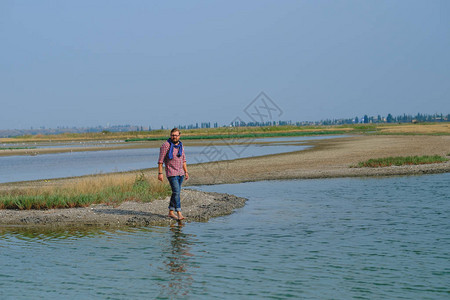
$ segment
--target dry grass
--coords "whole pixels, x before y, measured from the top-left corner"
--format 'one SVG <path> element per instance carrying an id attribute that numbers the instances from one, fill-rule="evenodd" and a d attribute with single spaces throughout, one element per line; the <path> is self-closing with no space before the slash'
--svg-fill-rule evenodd
<path id="1" fill-rule="evenodd" d="M 130 200 L 147 202 L 167 196 L 170 191 L 170 185 L 159 182 L 156 178 L 146 178 L 143 173 L 140 174 L 115 174 L 100 176 L 93 178 L 80 178 L 75 181 L 71 181 L 59 186 L 51 184 L 29 189 L 18 189 L 0 192 L 0 209 L 40 209 L 61 208 L 80 207 L 87 206 L 94 203 L 104 203 L 117 205 L 125 201 Z"/>
<path id="2" fill-rule="evenodd" d="M 377 128 L 381 133 L 394 134 L 413 134 L 436 135 L 440 134 L 445 135 L 450 134 L 450 123 L 433 123 L 431 124 L 403 124 L 397 125 L 399 124 L 389 125 L 378 125 Z"/>

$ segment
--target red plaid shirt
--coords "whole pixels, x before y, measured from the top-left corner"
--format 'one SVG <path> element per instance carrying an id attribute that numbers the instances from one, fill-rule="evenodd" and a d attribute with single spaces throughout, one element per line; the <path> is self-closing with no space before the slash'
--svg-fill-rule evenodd
<path id="1" fill-rule="evenodd" d="M 168 152 L 170 148 L 170 143 L 167 141 L 162 144 L 160 148 L 160 153 L 159 157 L 158 164 L 164 163 L 165 167 L 166 175 L 167 177 L 176 176 L 181 176 L 185 174 L 183 167 L 183 163 L 186 162 L 185 150 L 183 146 L 183 153 L 179 158 L 177 155 L 180 148 L 173 148 L 173 158 L 171 161 L 168 157 Z"/>

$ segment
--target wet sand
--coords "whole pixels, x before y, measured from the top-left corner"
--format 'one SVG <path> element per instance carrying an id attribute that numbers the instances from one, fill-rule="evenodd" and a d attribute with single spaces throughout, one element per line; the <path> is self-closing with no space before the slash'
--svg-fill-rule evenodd
<path id="1" fill-rule="evenodd" d="M 373 168 L 355 168 L 357 163 L 368 159 L 395 156 L 428 155 L 440 155 L 446 157 L 450 154 L 450 136 L 353 136 L 351 137 L 311 141 L 307 143 L 313 147 L 307 150 L 288 153 L 201 164 L 188 164 L 190 178 L 184 186 L 231 183 L 267 180 L 302 179 L 368 176 L 414 175 L 450 172 L 450 162 L 413 166 Z M 103 227 L 161 225 L 173 222 L 166 217 L 169 199 L 156 200 L 151 203 L 126 202 L 116 208 L 104 205 L 96 205 L 85 208 L 33 211 L 0 210 L 0 226 L 52 227 L 71 226 L 96 226 Z M 213 194 L 184 189 L 182 193 L 182 205 L 186 221 L 206 221 L 211 217 L 229 214 L 235 209 L 244 205 L 246 199 L 224 194 Z M 16 188 L 31 188 L 41 185 L 43 181 L 31 181 L 29 182 L 0 184 L 0 190 Z M 64 184 L 78 178 L 52 179 L 52 184 Z M 141 170 L 148 176 L 157 176 L 157 168 Z M 90 176 L 94 181 L 96 176 Z M 127 173 L 135 174 L 135 171 Z"/>
<path id="2" fill-rule="evenodd" d="M 115 150 L 136 149 L 155 148 L 159 148 L 164 141 L 162 140 L 155 141 L 131 142 L 130 143 L 122 142 L 92 146 L 77 146 L 55 147 L 49 147 L 33 148 L 34 144 L 20 145 L 29 149 L 0 149 L 0 157 L 5 156 L 12 156 L 29 155 L 31 156 L 47 154 L 68 153 L 78 152 L 101 151 Z M 207 146 L 213 143 L 218 145 L 223 144 L 229 145 L 236 144 L 241 145 L 244 143 L 237 140 L 226 139 L 222 140 L 187 140 L 182 142 L 186 147 L 195 146 Z M 244 144 L 248 143 L 255 144 L 269 144 L 274 142 L 263 141 L 263 139 L 256 138 L 254 139 L 250 139 L 249 142 L 245 142 Z M 301 141 L 295 142 L 295 141 L 291 143 L 295 145 L 304 143 Z"/>
<path id="3" fill-rule="evenodd" d="M 151 141 L 153 142 L 137 143 L 132 143 L 128 144 L 123 142 L 113 145 L 104 144 L 104 145 L 85 147 L 59 147 L 47 148 L 13 149 L 0 149 L 0 156 L 33 155 L 51 154 L 62 153 L 82 152 L 91 151 L 96 151 L 119 150 L 129 149 L 148 148 L 155 148 L 161 145 L 161 141 Z M 31 147 L 34 145 L 30 144 L 23 147 Z"/>

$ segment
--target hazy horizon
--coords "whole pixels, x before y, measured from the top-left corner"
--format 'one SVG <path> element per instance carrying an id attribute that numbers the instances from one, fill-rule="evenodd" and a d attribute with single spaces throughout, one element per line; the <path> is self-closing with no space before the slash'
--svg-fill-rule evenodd
<path id="1" fill-rule="evenodd" d="M 381 115 L 449 113 L 450 109 L 450 1 L 444 1 L 232 1 L 175 1 L 169 2 L 147 1 L 5 1 L 0 2 L 0 37 L 4 45 L 0 59 L 0 87 L 1 108 L 0 129 L 14 129 L 72 127 L 88 127 L 131 124 L 156 128 L 200 122 L 216 122 L 226 125 L 236 119 L 248 122 L 256 116 L 270 120 L 310 121 Z M 270 100 L 257 99 L 262 91 Z"/>
<path id="2" fill-rule="evenodd" d="M 101 127 L 107 129 L 107 128 L 124 127 L 143 127 L 144 131 L 148 130 L 149 126 L 144 124 L 111 124 L 100 124 L 89 126 L 58 126 L 54 127 L 38 126 L 31 126 L 28 128 L 0 128 L 0 131 L 17 130 L 37 130 L 44 129 L 42 130 L 65 129 L 82 129 L 97 128 Z M 286 122 L 292 122 L 289 124 L 282 124 L 285 125 L 296 125 L 296 123 L 318 123 L 328 121 L 350 120 L 353 119 L 358 118 L 358 123 L 363 123 L 364 116 L 353 116 L 355 117 L 343 118 L 335 118 L 316 120 L 279 120 L 275 121 L 276 126 L 283 126 L 279 124 L 278 125 L 278 121 L 285 123 Z M 175 127 L 184 126 L 198 125 L 200 129 L 203 123 L 209 123 L 212 129 L 214 127 L 215 121 L 199 121 L 194 123 L 186 124 L 174 124 L 164 127 L 164 129 L 170 129 Z M 450 116 L 450 113 L 423 114 L 419 112 L 418 114 L 427 116 L 442 115 L 446 117 Z M 229 123 L 223 124 L 217 122 L 218 127 L 223 127 L 233 125 Z M 157 130 L 162 129 L 161 126 L 151 127 L 151 130 Z M 391 114 L 392 117 L 396 118 L 404 116 L 406 114 L 393 115 Z M 376 118 L 379 116 L 375 115 L 365 114 L 370 118 Z M 386 122 L 386 118 L 389 116 L 381 115 L 382 119 L 382 122 Z M 417 113 L 413 115 L 406 115 L 409 117 L 416 117 Z M 438 123 L 440 121 L 430 121 Z M 195 128 L 186 128 L 189 129 L 197 129 Z M 248 125 L 251 126 L 256 126 L 254 125 Z"/>

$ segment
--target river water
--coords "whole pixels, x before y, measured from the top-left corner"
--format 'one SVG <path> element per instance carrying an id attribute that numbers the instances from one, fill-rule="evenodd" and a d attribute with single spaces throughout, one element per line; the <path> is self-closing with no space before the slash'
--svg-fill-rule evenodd
<path id="1" fill-rule="evenodd" d="M 183 226 L 152 227 L 122 231 L 106 231 L 102 230 L 54 232 L 12 229 L 0 229 L 0 299 L 27 299 L 34 298 L 57 299 L 156 299 L 178 298 L 185 299 L 257 299 L 262 298 L 291 299 L 448 299 L 450 295 L 450 173 L 435 175 L 376 178 L 357 178 L 273 181 L 195 187 L 200 190 L 230 193 L 248 198 L 247 204 L 230 215 L 212 219 L 206 223 L 187 223 Z"/>
<path id="2" fill-rule="evenodd" d="M 0 183 L 57 178 L 126 171 L 157 167 L 157 162 L 159 155 L 159 148 L 147 148 L 143 149 L 130 149 L 95 151 L 87 151 L 68 153 L 45 154 L 34 156 L 8 156 L 0 157 Z M 212 141 L 209 146 L 200 146 L 186 147 L 186 154 L 188 163 L 201 163 L 220 160 L 225 160 L 303 150 L 309 147 L 303 144 L 309 140 L 334 138 L 343 136 L 317 136 L 315 137 L 294 137 L 246 139 L 241 139 L 242 143 L 234 144 L 227 143 L 227 140 L 221 140 L 214 145 Z M 56 146 L 60 148 L 73 144 L 62 143 L 44 144 L 39 144 L 38 147 L 49 147 Z M 88 148 L 98 144 L 93 143 L 83 143 L 80 147 Z M 243 144 L 247 142 L 256 142 L 260 144 Z M 271 142 L 266 144 L 262 142 Z"/>

